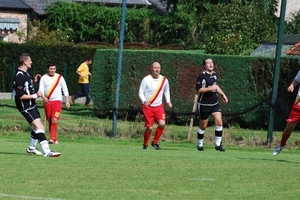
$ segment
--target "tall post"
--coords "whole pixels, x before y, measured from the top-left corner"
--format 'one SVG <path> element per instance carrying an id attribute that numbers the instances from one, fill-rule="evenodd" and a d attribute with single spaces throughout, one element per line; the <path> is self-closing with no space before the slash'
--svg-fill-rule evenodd
<path id="1" fill-rule="evenodd" d="M 282 48 L 282 37 L 284 29 L 284 25 L 286 8 L 286 0 L 282 0 L 281 4 L 280 17 L 280 23 L 278 31 L 278 35 L 276 51 L 275 66 L 273 81 L 272 98 L 271 100 L 270 111 L 269 121 L 267 139 L 267 145 L 270 146 L 272 142 L 272 138 L 273 134 L 275 106 L 277 98 L 278 84 L 280 69 L 281 50 Z"/>
<path id="2" fill-rule="evenodd" d="M 124 34 L 126 14 L 126 0 L 123 0 L 122 5 L 121 25 L 120 32 L 119 50 L 118 53 L 119 53 L 118 60 L 117 76 L 116 83 L 115 104 L 113 118 L 113 124 L 112 137 L 115 137 L 116 135 L 117 123 L 119 104 L 119 96 L 120 90 L 121 74 L 122 64 L 123 46 Z"/>

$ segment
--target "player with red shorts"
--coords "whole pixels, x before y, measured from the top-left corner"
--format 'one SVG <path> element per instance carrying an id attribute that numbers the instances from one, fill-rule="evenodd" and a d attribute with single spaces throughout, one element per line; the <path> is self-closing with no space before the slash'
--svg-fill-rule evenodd
<path id="1" fill-rule="evenodd" d="M 143 78 L 140 85 L 139 92 L 139 97 L 142 103 L 143 103 L 142 108 L 144 116 L 145 124 L 144 138 L 143 149 L 147 149 L 153 128 L 153 124 L 156 122 L 158 125 L 155 131 L 155 135 L 151 144 L 156 150 L 162 150 L 158 142 L 164 130 L 166 117 L 164 107 L 162 103 L 163 96 L 165 97 L 167 105 L 171 109 L 172 105 L 170 98 L 170 94 L 169 85 L 168 79 L 160 74 L 161 70 L 161 66 L 158 62 L 154 62 L 151 67 L 151 74 Z"/>
<path id="2" fill-rule="evenodd" d="M 60 118 L 60 116 L 62 108 L 62 103 L 63 99 L 62 97 L 62 93 L 64 94 L 66 101 L 67 102 L 65 102 L 67 110 L 70 106 L 69 99 L 69 94 L 68 90 L 67 85 L 62 75 L 56 73 L 56 68 L 55 64 L 51 63 L 50 62 L 47 66 L 47 74 L 43 75 L 40 80 L 39 89 L 42 93 L 42 98 L 44 102 L 44 107 L 46 118 L 49 124 L 49 130 L 50 138 L 49 143 L 52 144 L 58 144 L 57 135 L 58 125 L 58 121 Z"/>

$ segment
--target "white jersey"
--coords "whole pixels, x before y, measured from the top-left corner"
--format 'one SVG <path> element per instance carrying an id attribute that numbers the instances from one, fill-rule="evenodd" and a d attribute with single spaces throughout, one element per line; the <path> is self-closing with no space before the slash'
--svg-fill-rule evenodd
<path id="1" fill-rule="evenodd" d="M 138 94 L 141 101 L 143 103 L 148 100 L 151 104 L 151 106 L 158 106 L 162 104 L 163 95 L 164 95 L 167 103 L 171 102 L 170 98 L 170 94 L 169 85 L 168 79 L 161 75 L 159 75 L 159 78 L 155 79 L 150 75 L 147 76 L 142 79 L 139 90 L 139 94 Z"/>
<path id="2" fill-rule="evenodd" d="M 47 74 L 43 75 L 40 80 L 39 86 L 39 90 L 43 93 L 44 96 L 48 98 L 49 101 L 53 101 L 58 100 L 63 101 L 62 96 L 62 91 L 64 95 L 65 96 L 69 96 L 67 85 L 64 78 L 59 74 L 56 73 L 53 77 L 51 77 Z M 49 97 L 50 94 L 50 99 Z M 59 77 L 59 81 L 58 79 Z"/>

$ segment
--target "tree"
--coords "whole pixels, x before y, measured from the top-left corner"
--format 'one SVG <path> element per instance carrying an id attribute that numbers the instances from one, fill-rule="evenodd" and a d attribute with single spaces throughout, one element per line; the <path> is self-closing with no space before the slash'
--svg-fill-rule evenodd
<path id="1" fill-rule="evenodd" d="M 178 14 L 181 13 L 188 13 L 193 26 L 191 30 L 188 43 L 191 48 L 204 48 L 207 53 L 234 54 L 245 54 L 250 51 L 262 42 L 269 42 L 274 41 L 275 37 L 277 23 L 277 19 L 274 14 L 277 8 L 277 0 L 196 0 L 161 0 L 161 2 L 167 4 L 169 12 Z M 227 27 L 223 27 L 225 23 Z"/>
<path id="2" fill-rule="evenodd" d="M 300 34 L 300 25 L 299 27 L 300 21 L 300 11 L 292 13 L 290 20 L 289 20 L 285 22 L 284 33 L 287 34 Z"/>
<path id="3" fill-rule="evenodd" d="M 219 4 L 214 6 L 213 12 L 206 15 L 203 19 L 203 31 L 205 45 L 203 46 L 207 53 L 218 54 L 244 55 L 248 55 L 263 42 L 276 42 L 277 25 L 278 21 L 275 15 L 269 16 L 262 10 L 258 9 L 259 5 L 255 3 L 246 5 L 241 5 L 239 0 L 233 0 L 231 4 Z"/>

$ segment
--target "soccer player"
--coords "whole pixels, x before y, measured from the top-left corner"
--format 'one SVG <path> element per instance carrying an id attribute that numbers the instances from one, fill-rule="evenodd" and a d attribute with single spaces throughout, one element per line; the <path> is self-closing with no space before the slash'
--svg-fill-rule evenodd
<path id="1" fill-rule="evenodd" d="M 155 121 L 158 125 L 156 129 L 154 138 L 151 144 L 156 150 L 162 150 L 158 142 L 160 138 L 163 133 L 165 125 L 165 120 L 166 116 L 162 102 L 163 96 L 165 97 L 167 106 L 171 109 L 172 105 L 170 98 L 170 94 L 169 85 L 168 79 L 160 74 L 161 70 L 161 66 L 158 62 L 154 62 L 151 67 L 151 74 L 143 78 L 140 84 L 139 92 L 138 94 L 141 101 L 143 105 L 142 106 L 143 116 L 144 114 L 145 125 L 144 138 L 143 149 L 148 149 L 148 143 L 150 139 L 153 127 Z"/>
<path id="2" fill-rule="evenodd" d="M 44 126 L 41 121 L 40 115 L 35 100 L 43 95 L 39 90 L 36 94 L 33 83 L 33 81 L 31 77 L 27 71 L 31 68 L 32 61 L 30 56 L 26 53 L 22 53 L 19 58 L 19 67 L 13 79 L 14 83 L 13 88 L 13 92 L 15 96 L 15 100 L 16 106 L 20 113 L 24 116 L 28 123 L 32 125 L 31 136 L 28 149 L 26 149 L 27 153 L 39 155 L 43 155 L 36 147 L 38 141 L 43 150 L 43 152 L 45 157 L 57 157 L 61 155 L 59 152 L 55 152 L 50 150 L 48 142 L 45 135 Z M 37 76 L 35 76 L 35 80 L 37 80 Z"/>
<path id="3" fill-rule="evenodd" d="M 213 117 L 215 124 L 215 149 L 224 153 L 225 149 L 221 146 L 222 136 L 223 124 L 221 111 L 220 106 L 218 99 L 219 94 L 222 98 L 223 102 L 228 103 L 228 100 L 225 94 L 217 84 L 217 75 L 214 71 L 214 64 L 212 58 L 207 58 L 203 60 L 204 71 L 197 77 L 196 86 L 196 91 L 199 95 L 198 104 L 199 116 L 200 114 L 199 127 L 197 133 L 198 140 L 197 147 L 198 151 L 204 151 L 203 145 L 203 141 L 205 130 L 208 125 L 208 120 L 209 116 Z"/>
<path id="4" fill-rule="evenodd" d="M 282 134 L 282 137 L 279 145 L 275 147 L 274 152 L 273 150 L 273 155 L 276 156 L 280 153 L 285 146 L 287 141 L 292 133 L 293 130 L 300 120 L 300 87 L 299 87 L 295 102 L 293 104 L 289 115 L 287 119 L 286 120 L 287 123 L 285 128 Z M 300 72 L 299 70 L 297 74 L 287 89 L 288 92 L 293 92 L 295 87 L 299 85 L 300 81 Z"/>
<path id="5" fill-rule="evenodd" d="M 60 118 L 62 107 L 62 103 L 63 99 L 62 94 L 63 93 L 65 97 L 65 104 L 67 109 L 71 108 L 70 107 L 69 98 L 69 94 L 67 85 L 63 76 L 57 73 L 56 72 L 56 65 L 50 62 L 47 66 L 47 73 L 41 77 L 39 85 L 39 89 L 42 93 L 42 98 L 44 102 L 44 108 L 47 121 L 48 121 L 50 138 L 49 143 L 52 144 L 58 144 L 57 135 L 58 125 L 58 121 Z"/>

